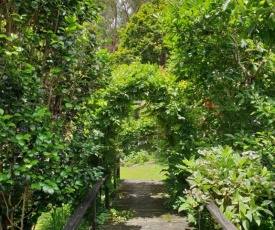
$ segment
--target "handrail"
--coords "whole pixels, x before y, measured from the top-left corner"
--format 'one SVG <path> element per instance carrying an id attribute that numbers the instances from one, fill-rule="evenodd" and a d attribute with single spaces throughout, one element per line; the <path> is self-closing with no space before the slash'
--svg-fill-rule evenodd
<path id="1" fill-rule="evenodd" d="M 93 187 L 89 190 L 85 198 L 84 198 L 68 221 L 63 230 L 75 230 L 78 226 L 83 217 L 87 211 L 92 202 L 92 218 L 91 222 L 92 226 L 92 229 L 96 229 L 96 198 L 99 191 L 101 195 L 101 190 L 100 190 L 103 184 L 107 179 L 108 177 L 108 181 L 112 180 L 111 176 L 112 174 L 110 171 L 105 177 L 95 183 Z M 120 157 L 118 154 L 116 157 L 116 161 L 114 167 L 113 184 L 115 190 L 117 187 L 118 181 L 120 178 Z M 105 206 L 108 210 L 110 207 L 110 198 L 108 182 L 106 184 L 105 182 Z"/>
<path id="2" fill-rule="evenodd" d="M 236 226 L 226 218 L 226 217 L 220 210 L 215 203 L 211 200 L 210 199 L 206 205 L 206 207 L 208 210 L 212 215 L 215 219 L 221 226 L 224 230 L 238 230 Z M 200 212 L 199 215 L 199 230 L 202 230 L 202 226 Z"/>
<path id="3" fill-rule="evenodd" d="M 75 211 L 71 217 L 68 221 L 63 230 L 75 230 L 78 226 L 79 224 L 86 212 L 91 203 L 93 203 L 92 210 L 92 223 L 93 229 L 96 229 L 96 198 L 98 191 L 108 176 L 105 176 L 104 178 L 96 182 L 94 186 L 89 191 L 86 196 Z M 109 207 L 109 192 L 107 187 L 106 186 L 105 191 L 106 207 Z"/>

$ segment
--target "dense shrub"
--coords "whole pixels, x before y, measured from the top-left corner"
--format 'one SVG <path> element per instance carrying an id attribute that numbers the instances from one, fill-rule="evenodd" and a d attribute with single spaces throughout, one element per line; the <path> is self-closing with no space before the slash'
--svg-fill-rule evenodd
<path id="1" fill-rule="evenodd" d="M 199 151 L 201 156 L 197 159 L 193 157 L 189 160 L 183 160 L 183 165 L 177 166 L 182 170 L 186 171 L 190 174 L 187 179 L 190 185 L 189 189 L 185 191 L 185 196 L 180 198 L 180 211 L 184 210 L 188 211 L 190 220 L 195 222 L 194 216 L 198 210 L 202 210 L 207 201 L 210 199 L 216 202 L 221 210 L 232 222 L 242 229 L 272 229 L 270 227 L 274 225 L 273 218 L 275 209 L 274 202 L 275 187 L 274 178 L 274 174 L 261 164 L 261 157 L 257 153 L 252 151 L 238 152 L 229 147 L 220 147 Z"/>

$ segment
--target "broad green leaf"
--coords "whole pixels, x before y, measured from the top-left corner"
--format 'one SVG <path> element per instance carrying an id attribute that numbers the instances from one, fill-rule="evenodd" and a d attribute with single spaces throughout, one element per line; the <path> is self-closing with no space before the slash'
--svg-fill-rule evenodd
<path id="1" fill-rule="evenodd" d="M 245 206 L 243 202 L 239 201 L 239 208 L 240 212 L 244 214 L 245 215 L 246 214 L 246 210 Z"/>
<path id="2" fill-rule="evenodd" d="M 56 67 L 51 69 L 51 73 L 58 73 L 63 71 L 63 68 L 61 67 Z"/>
<path id="3" fill-rule="evenodd" d="M 257 212 L 253 214 L 253 217 L 258 226 L 260 226 L 261 222 L 260 214 Z"/>
<path id="4" fill-rule="evenodd" d="M 249 223 L 247 219 L 244 219 L 242 222 L 242 226 L 243 226 L 245 230 L 249 230 Z"/>
<path id="5" fill-rule="evenodd" d="M 70 23 L 68 24 L 76 22 L 77 18 L 77 17 L 78 16 L 74 15 L 71 17 L 65 16 L 65 17 L 66 22 Z"/>
<path id="6" fill-rule="evenodd" d="M 234 200 L 239 202 L 240 201 L 242 200 L 242 196 L 240 195 L 238 191 L 236 191 L 236 193 L 234 195 Z"/>
<path id="7" fill-rule="evenodd" d="M 11 118 L 13 116 L 9 115 L 5 115 L 1 118 L 4 120 L 7 120 Z"/>
<path id="8" fill-rule="evenodd" d="M 31 185 L 31 189 L 33 189 L 40 190 L 41 188 L 40 183 L 34 183 L 32 184 Z"/>
<path id="9" fill-rule="evenodd" d="M 268 214 L 272 216 L 274 216 L 274 214 L 268 209 L 266 209 L 262 208 L 261 210 Z"/>
<path id="10" fill-rule="evenodd" d="M 11 127 L 15 127 L 17 125 L 13 124 L 15 123 L 9 122 L 8 121 L 7 126 Z"/>
<path id="11" fill-rule="evenodd" d="M 248 221 L 252 222 L 252 218 L 253 219 L 251 211 L 247 210 L 249 211 L 244 215 L 250 220 Z"/>
<path id="12" fill-rule="evenodd" d="M 272 201 L 270 200 L 264 200 L 261 205 L 262 206 L 266 206 L 272 203 Z"/>
<path id="13" fill-rule="evenodd" d="M 232 0 L 227 0 L 223 3 L 222 10 L 225 11 L 226 10 L 228 6 L 231 1 Z"/>
<path id="14" fill-rule="evenodd" d="M 44 184 L 42 188 L 45 193 L 53 194 L 54 193 L 54 189 L 48 185 L 46 185 Z"/>
<path id="15" fill-rule="evenodd" d="M 2 173 L 0 173 L 0 181 L 2 181 L 6 179 L 6 175 Z"/>
<path id="16" fill-rule="evenodd" d="M 242 202 L 246 203 L 246 202 L 250 201 L 250 197 L 242 197 Z"/>
<path id="17" fill-rule="evenodd" d="M 31 7 L 34 9 L 36 9 L 38 7 L 38 3 L 36 1 L 32 1 L 31 3 Z"/>
<path id="18" fill-rule="evenodd" d="M 0 38 L 7 38 L 7 36 L 5 34 L 1 34 L 0 32 Z"/>
<path id="19" fill-rule="evenodd" d="M 17 134 L 16 137 L 17 140 L 21 140 L 25 138 L 24 137 L 22 134 Z"/>
<path id="20" fill-rule="evenodd" d="M 269 174 L 269 172 L 265 166 L 264 166 L 262 170 L 262 175 L 264 176 Z"/>
<path id="21" fill-rule="evenodd" d="M 72 108 L 74 106 L 70 103 L 65 103 L 65 107 L 68 108 Z"/>
<path id="22" fill-rule="evenodd" d="M 29 140 L 31 136 L 30 134 L 24 134 L 23 137 L 24 140 Z"/>

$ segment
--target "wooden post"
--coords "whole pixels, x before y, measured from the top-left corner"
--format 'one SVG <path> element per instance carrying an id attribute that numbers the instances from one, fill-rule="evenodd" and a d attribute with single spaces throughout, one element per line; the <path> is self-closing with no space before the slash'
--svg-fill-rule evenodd
<path id="1" fill-rule="evenodd" d="M 95 230 L 96 230 L 96 199 L 94 199 L 92 203 L 92 221 L 91 219 L 92 223 L 92 229 Z"/>
<path id="2" fill-rule="evenodd" d="M 118 179 L 120 179 L 120 156 L 118 156 L 117 167 L 117 173 L 116 171 Z"/>
<path id="3" fill-rule="evenodd" d="M 118 188 L 117 187 L 117 170 L 116 166 L 117 168 L 117 163 L 115 163 L 114 172 L 113 178 L 114 180 L 114 189 Z"/>
<path id="4" fill-rule="evenodd" d="M 203 222 L 202 215 L 200 211 L 198 211 L 198 228 L 199 230 L 203 230 Z"/>
<path id="5" fill-rule="evenodd" d="M 108 209 L 110 209 L 110 205 L 109 192 L 109 188 L 106 182 L 105 185 L 105 207 Z"/>

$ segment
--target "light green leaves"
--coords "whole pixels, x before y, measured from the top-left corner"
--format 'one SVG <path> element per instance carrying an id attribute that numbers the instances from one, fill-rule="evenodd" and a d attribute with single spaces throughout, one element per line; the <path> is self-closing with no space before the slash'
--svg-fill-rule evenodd
<path id="1" fill-rule="evenodd" d="M 255 152 L 251 151 L 246 151 L 241 154 L 233 151 L 233 149 L 227 146 L 226 148 L 220 147 L 202 151 L 200 158 L 196 159 L 184 160 L 184 166 L 180 166 L 177 168 L 188 171 L 190 175 L 187 179 L 190 185 L 190 189 L 187 193 L 187 197 L 197 202 L 201 205 L 205 204 L 209 198 L 219 203 L 226 216 L 234 223 L 237 224 L 241 223 L 242 227 L 248 230 L 250 225 L 255 221 L 259 227 L 262 222 L 262 214 L 264 213 L 273 217 L 273 212 L 269 209 L 272 202 L 271 200 L 261 200 L 268 196 L 270 190 L 274 192 L 274 185 L 270 173 L 264 166 L 263 168 L 260 160 Z M 189 210 L 190 206 L 183 205 L 180 209 Z M 221 197 L 216 200 L 215 197 Z M 226 198 L 221 200 L 224 196 Z"/>
<path id="2" fill-rule="evenodd" d="M 77 21 L 77 17 L 78 16 L 74 15 L 70 17 L 69 16 L 65 16 L 65 21 L 70 24 L 72 24 L 76 22 Z"/>
<path id="3" fill-rule="evenodd" d="M 19 145 L 24 146 L 25 145 L 25 141 L 28 141 L 30 139 L 30 135 L 29 134 L 21 135 L 22 134 L 17 134 L 16 136 L 16 140 L 17 140 Z"/>
<path id="4" fill-rule="evenodd" d="M 223 3 L 222 8 L 222 10 L 225 11 L 227 9 L 228 5 L 231 1 L 232 0 L 227 0 Z"/>
<path id="5" fill-rule="evenodd" d="M 79 27 L 80 26 L 77 22 L 77 17 L 78 16 L 74 15 L 71 17 L 65 16 L 65 20 L 68 24 L 69 25 L 65 28 L 65 32 L 66 31 L 70 33 L 76 31 Z"/>
<path id="6" fill-rule="evenodd" d="M 31 187 L 32 189 L 41 190 L 42 188 L 43 192 L 50 194 L 54 194 L 57 191 L 59 191 L 59 189 L 56 183 L 52 181 L 48 180 L 44 180 L 46 181 L 33 183 L 32 182 Z"/>

